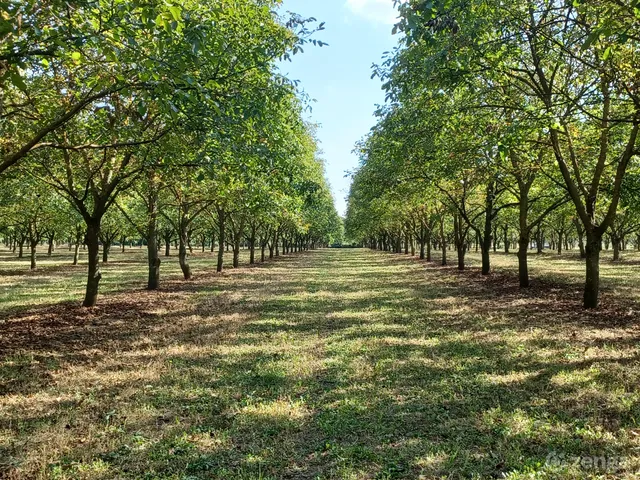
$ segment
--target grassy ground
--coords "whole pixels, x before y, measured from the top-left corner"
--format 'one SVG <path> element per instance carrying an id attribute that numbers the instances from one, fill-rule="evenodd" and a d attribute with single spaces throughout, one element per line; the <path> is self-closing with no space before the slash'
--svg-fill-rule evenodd
<path id="1" fill-rule="evenodd" d="M 639 256 L 629 253 L 621 266 L 603 262 L 603 309 L 588 314 L 579 309 L 582 265 L 575 255 L 532 257 L 533 290 L 520 293 L 514 276 L 515 256 L 494 255 L 495 274 L 483 279 L 476 269 L 463 273 L 399 256 L 359 250 L 325 250 L 279 259 L 260 267 L 213 274 L 213 259 L 207 255 L 194 258 L 195 281 L 180 282 L 175 259 L 163 266 L 164 286 L 161 292 L 145 293 L 142 253 L 117 254 L 105 273 L 105 293 L 98 308 L 87 312 L 77 306 L 84 270 L 63 266 L 64 255 L 50 260 L 35 274 L 23 273 L 28 264 L 1 259 L 0 268 L 0 478 L 113 479 L 319 479 L 514 478 L 633 478 L 640 466 Z M 478 265 L 478 257 L 470 255 L 470 265 Z"/>

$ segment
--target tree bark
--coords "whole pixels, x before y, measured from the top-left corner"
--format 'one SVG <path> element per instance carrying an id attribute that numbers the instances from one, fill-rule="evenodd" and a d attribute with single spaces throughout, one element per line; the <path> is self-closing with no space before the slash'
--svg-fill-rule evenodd
<path id="1" fill-rule="evenodd" d="M 181 232 L 179 242 L 179 263 L 185 280 L 189 280 L 192 278 L 192 274 L 190 266 L 188 262 L 188 254 L 187 252 L 188 240 L 186 237 L 186 233 Z"/>
<path id="2" fill-rule="evenodd" d="M 108 263 L 108 258 L 111 246 L 111 242 L 107 241 L 108 242 L 103 242 L 103 252 L 102 259 L 103 263 Z"/>
<path id="3" fill-rule="evenodd" d="M 558 236 L 557 251 L 558 255 L 561 255 L 562 253 L 562 240 L 563 236 L 562 232 L 558 232 Z"/>
<path id="4" fill-rule="evenodd" d="M 518 177 L 519 195 L 518 204 L 519 212 L 519 219 L 518 258 L 518 266 L 519 284 L 520 288 L 526 288 L 530 287 L 530 282 L 528 270 L 528 253 L 531 234 L 531 227 L 529 224 L 529 195 L 533 179 L 531 178 L 526 182 L 522 177 Z"/>
<path id="5" fill-rule="evenodd" d="M 579 218 L 576 218 L 574 222 L 575 223 L 576 229 L 578 236 L 578 242 L 580 250 L 580 255 L 582 259 L 586 258 L 586 253 L 584 241 L 584 229 Z"/>
<path id="6" fill-rule="evenodd" d="M 510 252 L 509 243 L 508 226 L 505 226 L 504 229 L 504 250 L 505 254 L 509 254 Z"/>
<path id="7" fill-rule="evenodd" d="M 235 269 L 239 268 L 239 261 L 240 247 L 240 243 L 239 241 L 235 241 L 233 247 L 233 268 Z"/>
<path id="8" fill-rule="evenodd" d="M 466 238 L 468 230 L 463 227 L 463 221 L 462 216 L 458 214 L 454 216 L 454 230 L 455 244 L 457 253 L 458 265 L 458 270 L 463 271 L 465 268 L 466 242 Z"/>
<path id="9" fill-rule="evenodd" d="M 612 236 L 613 257 L 613 261 L 619 261 L 620 259 L 620 253 L 621 239 L 616 236 Z"/>
<path id="10" fill-rule="evenodd" d="M 445 234 L 444 229 L 444 219 L 443 216 L 440 220 L 440 232 L 441 240 L 440 240 L 442 251 L 442 260 L 441 264 L 444 266 L 448 265 L 447 264 L 447 247 Z"/>
<path id="11" fill-rule="evenodd" d="M 55 233 L 54 233 L 48 236 L 48 251 L 47 253 L 49 257 L 51 257 L 54 250 Z"/>
<path id="12" fill-rule="evenodd" d="M 30 244 L 30 269 L 32 270 L 36 269 L 37 265 L 36 259 L 37 249 L 37 241 L 31 241 Z"/>
<path id="13" fill-rule="evenodd" d="M 544 243 L 545 241 L 544 236 L 544 232 L 540 229 L 538 228 L 536 236 L 536 242 L 537 252 L 538 254 L 542 254 L 544 250 Z"/>
<path id="14" fill-rule="evenodd" d="M 88 308 L 96 305 L 97 301 L 99 285 L 102 276 L 100 268 L 99 236 L 100 234 L 100 222 L 93 221 L 87 222 L 86 243 L 88 250 L 88 274 L 86 290 L 83 306 Z"/>
<path id="15" fill-rule="evenodd" d="M 519 248 L 518 251 L 518 266 L 519 282 L 520 288 L 527 288 L 530 286 L 530 282 L 528 270 L 528 258 L 529 236 L 529 232 L 525 229 L 526 230 L 521 230 L 518 243 Z"/>
<path id="16" fill-rule="evenodd" d="M 153 190 L 149 196 L 148 211 L 147 236 L 148 266 L 148 281 L 147 290 L 155 290 L 159 288 L 160 276 L 160 269 L 161 261 L 158 254 L 157 235 L 157 218 L 158 214 L 157 201 L 157 192 L 152 185 Z M 165 243 L 165 248 L 168 246 Z"/>
<path id="17" fill-rule="evenodd" d="M 586 251 L 586 279 L 584 293 L 584 308 L 589 309 L 597 308 L 599 303 L 599 285 L 600 281 L 599 272 L 599 263 L 602 238 L 594 233 L 587 231 L 587 239 L 585 247 Z"/>
<path id="18" fill-rule="evenodd" d="M 492 225 L 494 213 L 493 210 L 493 206 L 495 195 L 495 182 L 490 182 L 487 188 L 485 207 L 485 220 L 484 233 L 481 244 L 482 266 L 482 275 L 489 275 L 491 270 L 490 259 L 490 251 L 492 240 Z"/>
<path id="19" fill-rule="evenodd" d="M 255 263 L 255 244 L 256 240 L 255 227 L 252 227 L 251 232 L 250 239 L 249 237 L 250 251 L 250 265 L 254 265 Z"/>

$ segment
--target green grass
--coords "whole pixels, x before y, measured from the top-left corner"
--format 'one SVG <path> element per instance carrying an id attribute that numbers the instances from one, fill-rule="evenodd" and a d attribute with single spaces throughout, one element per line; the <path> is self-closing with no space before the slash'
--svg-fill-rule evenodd
<path id="1" fill-rule="evenodd" d="M 105 283 L 99 309 L 87 312 L 77 307 L 84 270 L 59 265 L 68 259 L 61 253 L 34 275 L 17 272 L 29 264 L 3 259 L 1 301 L 0 368 L 0 477 L 72 479 L 256 479 L 633 478 L 640 467 L 640 382 L 637 253 L 626 253 L 624 264 L 603 263 L 603 310 L 587 313 L 579 309 L 582 265 L 575 255 L 531 257 L 535 289 L 521 293 L 513 276 L 516 258 L 499 253 L 493 258 L 497 273 L 484 280 L 475 269 L 462 273 L 394 255 L 358 250 L 325 250 L 277 259 L 263 266 L 213 274 L 214 259 L 208 254 L 194 258 L 195 281 L 182 283 L 174 259 L 163 265 L 164 290 L 156 293 L 143 292 L 145 271 L 141 252 L 119 253 L 105 270 Z M 546 462 L 552 452 L 570 459 L 625 458 L 621 467 L 611 470 Z M 475 267 L 480 259 L 473 253 L 468 260 Z"/>
<path id="2" fill-rule="evenodd" d="M 72 253 L 66 248 L 58 248 L 50 258 L 44 253 L 39 253 L 36 271 L 30 272 L 29 251 L 25 250 L 24 259 L 19 259 L 13 254 L 5 249 L 0 249 L 0 311 L 15 308 L 19 309 L 27 305 L 44 305 L 54 302 L 74 301 L 83 297 L 86 278 L 86 251 L 81 250 L 79 266 L 72 266 Z M 146 255 L 146 248 L 127 247 L 124 253 L 117 247 L 113 247 L 107 263 L 102 265 L 103 278 L 100 285 L 100 292 L 105 294 L 139 288 L 144 288 L 147 274 Z M 169 257 L 160 256 L 162 263 L 161 270 L 162 277 L 174 280 L 182 278 L 177 256 L 173 255 Z M 194 254 L 190 258 L 190 262 L 196 273 L 198 269 L 210 269 L 217 255 L 209 252 L 201 253 L 199 249 L 194 249 Z M 232 266 L 232 253 L 228 252 L 225 255 L 225 268 Z M 248 263 L 248 252 L 242 249 L 241 256 L 244 264 Z"/>

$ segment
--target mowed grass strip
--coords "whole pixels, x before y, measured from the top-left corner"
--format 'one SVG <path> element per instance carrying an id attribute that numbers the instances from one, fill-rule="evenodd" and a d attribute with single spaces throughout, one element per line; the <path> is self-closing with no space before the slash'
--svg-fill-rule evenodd
<path id="1" fill-rule="evenodd" d="M 582 267 L 575 254 L 531 256 L 534 288 L 522 293 L 517 287 L 514 255 L 494 255 L 495 273 L 487 279 L 477 273 L 478 257 L 470 254 L 471 271 L 463 273 L 395 255 L 359 250 L 322 250 L 278 259 L 262 266 L 213 274 L 214 258 L 206 254 L 194 257 L 196 280 L 184 284 L 173 260 L 163 265 L 165 282 L 161 292 L 144 292 L 144 262 L 140 252 L 119 253 L 105 271 L 105 292 L 97 309 L 86 311 L 76 305 L 84 271 L 66 267 L 63 253 L 34 274 L 17 272 L 21 265 L 11 265 L 3 281 L 0 332 L 0 477 L 12 479 L 246 479 L 633 478 L 640 466 L 640 382 L 637 254 L 628 254 L 622 264 L 603 263 L 603 309 L 587 313 L 579 309 Z M 575 459 L 623 459 L 606 471 L 601 465 L 576 464 Z M 24 280 L 43 280 L 43 296 L 30 295 Z"/>

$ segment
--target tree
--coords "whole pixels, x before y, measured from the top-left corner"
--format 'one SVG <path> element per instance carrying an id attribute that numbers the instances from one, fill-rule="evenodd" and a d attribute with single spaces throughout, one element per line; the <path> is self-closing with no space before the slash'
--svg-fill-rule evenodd
<path id="1" fill-rule="evenodd" d="M 634 52 L 638 22 L 624 5 L 608 1 L 558 3 L 534 0 L 493 3 L 482 1 L 442 1 L 434 2 L 408 2 L 400 6 L 402 17 L 397 28 L 406 32 L 405 49 L 387 63 L 391 71 L 390 84 L 401 82 L 399 92 L 411 91 L 419 85 L 452 91 L 470 85 L 484 85 L 475 103 L 477 109 L 502 110 L 528 115 L 539 136 L 538 142 L 551 150 L 560 176 L 585 231 L 586 277 L 584 295 L 585 309 L 598 306 L 599 278 L 599 254 L 602 237 L 613 221 L 620 201 L 624 179 L 636 155 L 640 113 L 637 92 L 637 79 L 626 59 Z M 405 72 L 417 72 L 415 65 L 428 65 L 413 79 L 407 80 Z M 500 97 L 483 93 L 487 89 L 500 93 Z"/>

